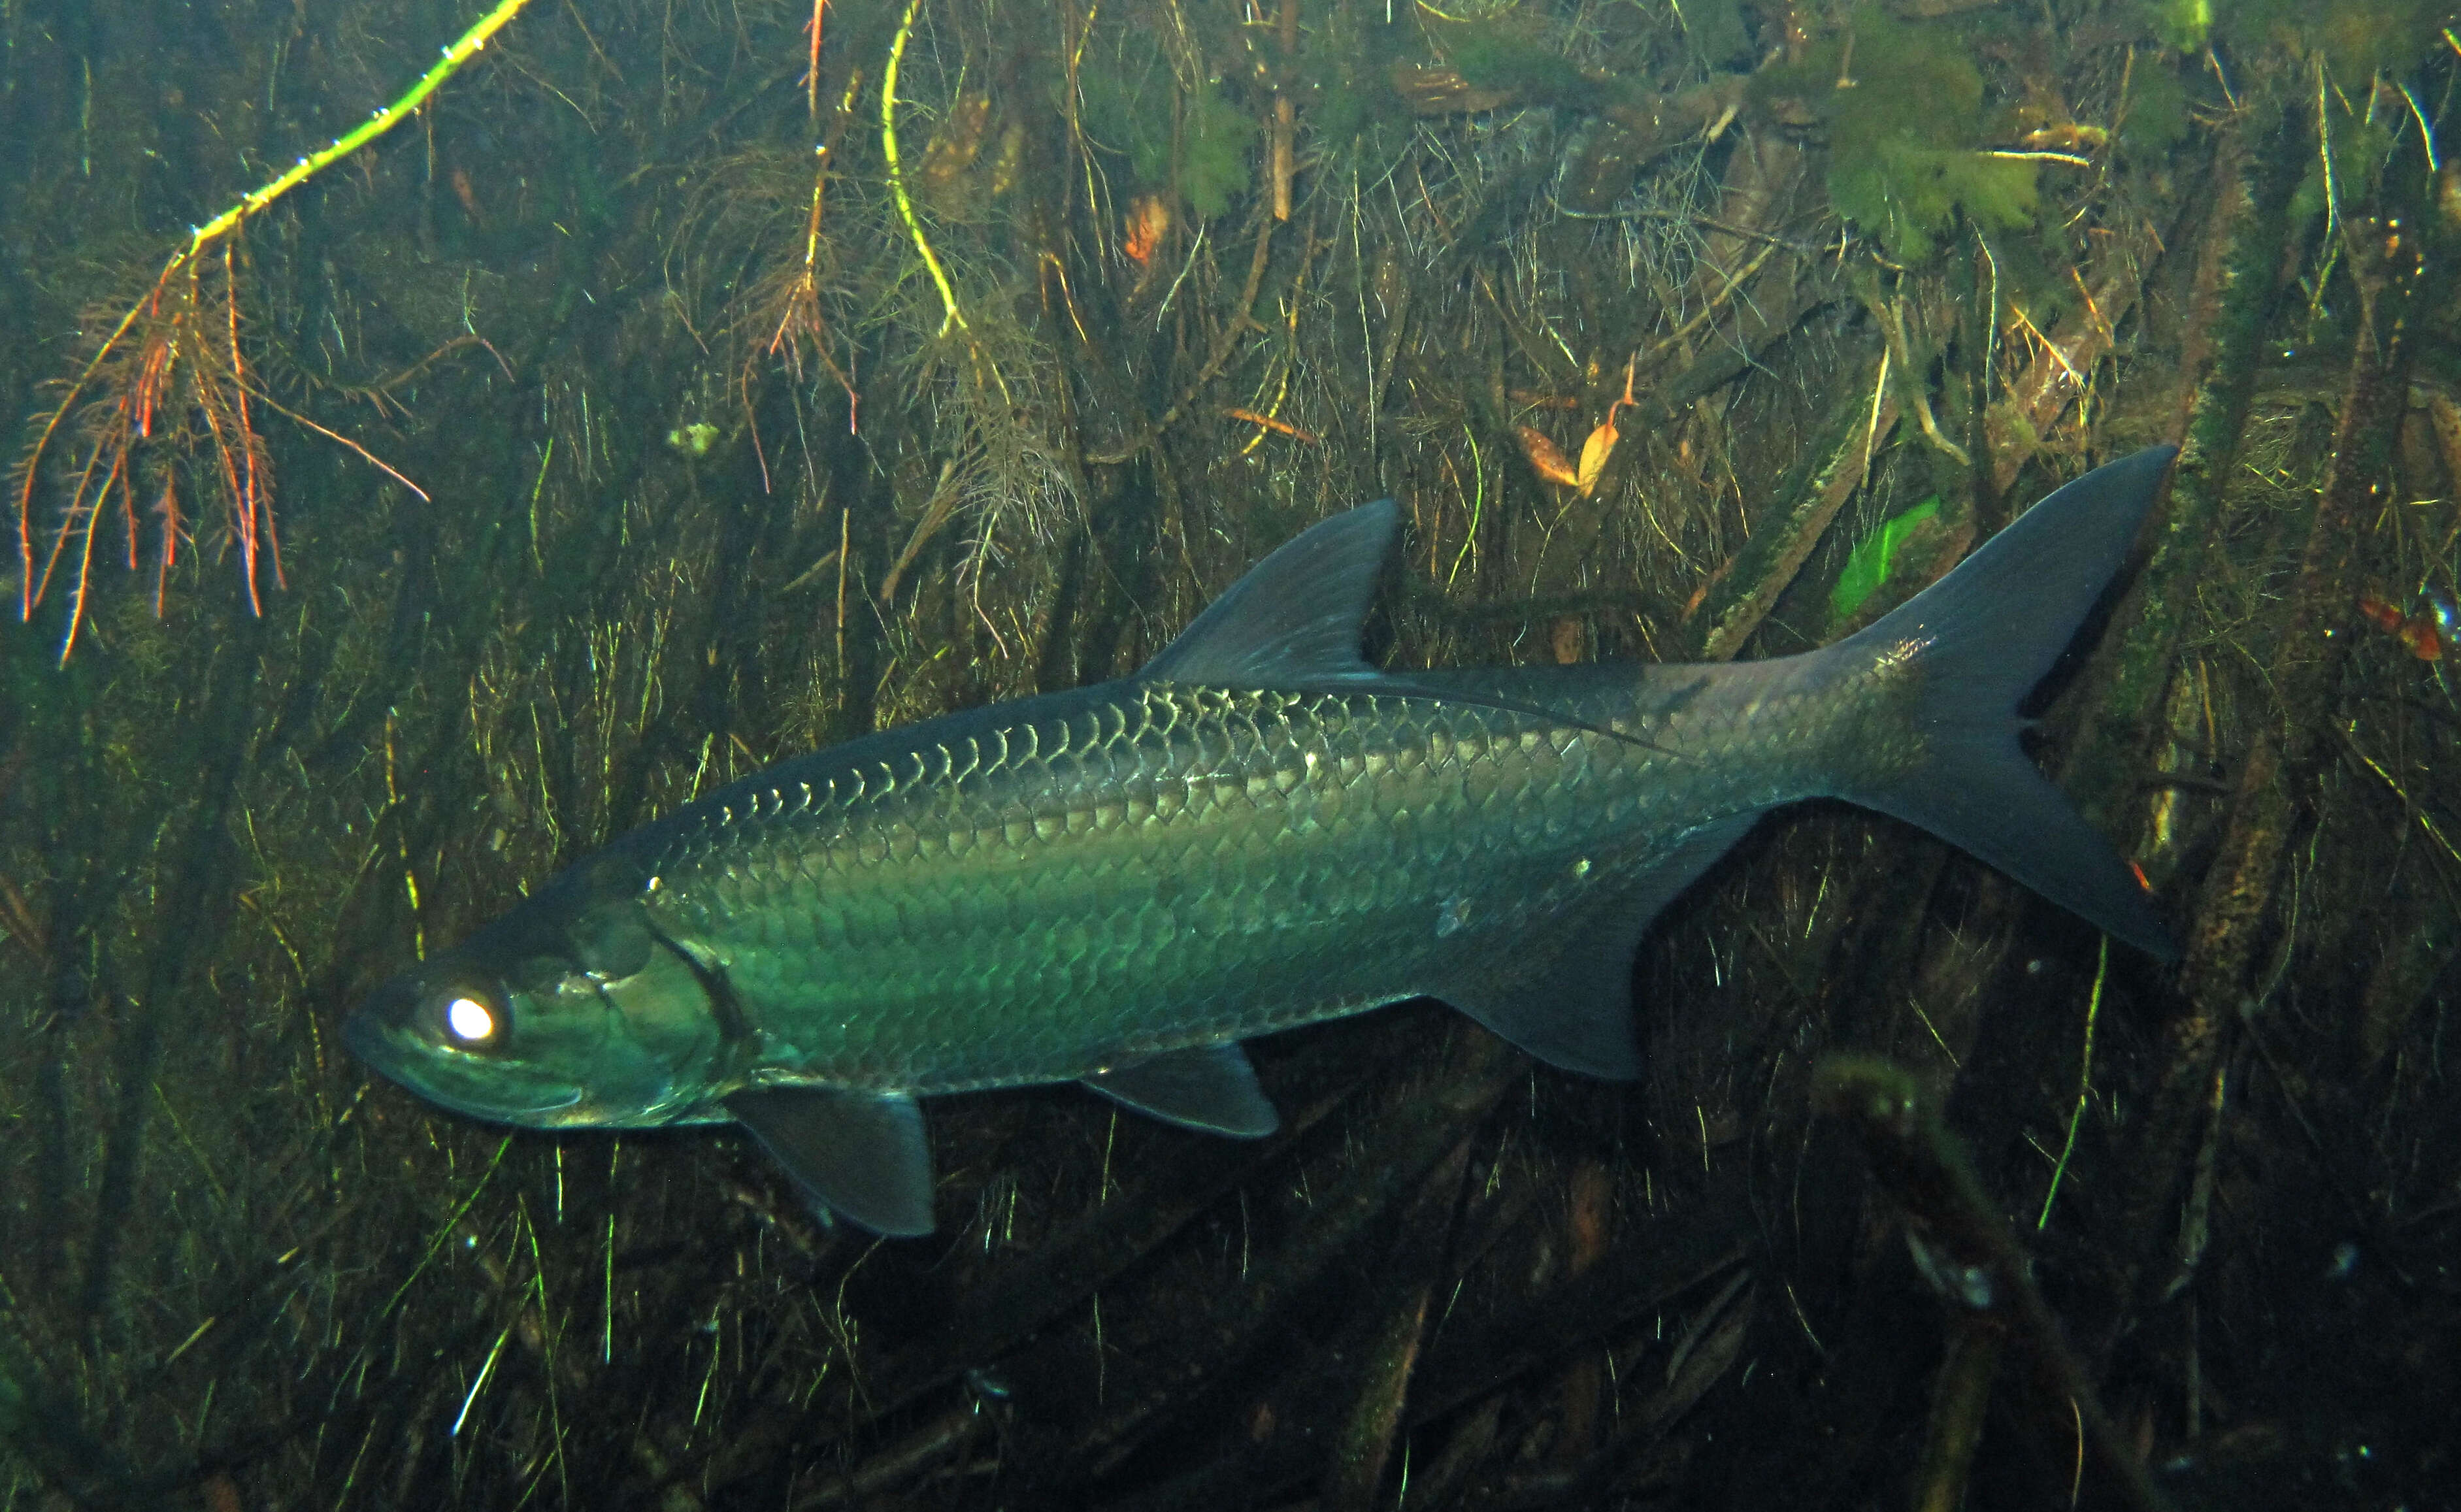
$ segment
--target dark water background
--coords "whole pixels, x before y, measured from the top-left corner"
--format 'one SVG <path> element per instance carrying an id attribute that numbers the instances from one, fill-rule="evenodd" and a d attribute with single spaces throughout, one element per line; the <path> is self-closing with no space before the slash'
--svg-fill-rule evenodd
<path id="1" fill-rule="evenodd" d="M 620 1507 L 2461 1505 L 2461 1105 L 2449 1061 L 2461 862 L 2451 604 L 2461 526 L 2461 178 L 2447 160 L 2456 20 L 2433 3 L 1619 4 L 856 1 L 805 6 L 534 4 L 393 132 L 190 252 L 190 231 L 398 96 L 481 12 L 425 4 L 0 0 L 0 410 L 13 422 L 9 601 L 42 593 L 0 636 L 0 1507 Z M 370 1083 L 334 1033 L 364 990 L 609 837 L 731 777 L 888 723 L 1130 671 L 1262 551 L 1338 507 L 1391 494 L 1410 527 L 1375 648 L 1399 665 L 1783 654 L 1861 624 L 2087 464 L 2166 438 L 2188 448 L 2137 574 L 2045 707 L 2044 761 L 2141 868 L 2190 948 L 2176 969 L 2125 952 L 1899 824 L 1816 806 L 1767 822 L 1654 930 L 1638 963 L 1645 1078 L 1613 1087 L 1544 1071 L 1425 1004 L 1256 1046 L 1286 1132 L 1246 1146 L 1153 1126 L 1066 1089 L 935 1104 L 942 1234 L 898 1245 L 815 1227 L 760 1155 L 731 1135 L 504 1137 Z M 1914 1116 L 1857 1117 L 1872 1085 L 1913 1097 Z"/>

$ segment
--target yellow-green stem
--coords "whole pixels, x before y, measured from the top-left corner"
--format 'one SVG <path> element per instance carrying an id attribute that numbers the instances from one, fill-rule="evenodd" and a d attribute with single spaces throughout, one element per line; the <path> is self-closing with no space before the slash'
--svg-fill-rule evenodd
<path id="1" fill-rule="evenodd" d="M 193 257 L 204 245 L 233 229 L 249 215 L 261 210 L 327 166 L 384 134 L 418 109 L 428 97 L 524 10 L 530 0 L 503 0 L 443 51 L 441 56 L 401 97 L 374 113 L 372 118 L 312 155 L 301 158 L 292 168 L 250 193 L 211 221 L 194 229 L 186 256 Z"/>
<path id="2" fill-rule="evenodd" d="M 882 100 L 882 123 L 884 157 L 896 207 L 942 298 L 946 314 L 939 333 L 944 334 L 952 328 L 968 330 L 951 282 L 927 239 L 905 185 L 895 129 L 895 99 L 903 55 L 919 11 L 921 0 L 910 0 L 890 48 L 885 73 Z"/>
<path id="3" fill-rule="evenodd" d="M 2093 1046 L 2098 1012 L 2107 973 L 2109 939 L 2106 935 L 2101 943 L 2096 974 L 2090 990 L 2084 1029 L 2079 1090 L 2063 1148 L 2053 1172 L 2037 1223 L 2038 1231 L 2046 1227 L 2059 1186 L 2074 1149 L 2081 1122 L 2089 1103 Z"/>

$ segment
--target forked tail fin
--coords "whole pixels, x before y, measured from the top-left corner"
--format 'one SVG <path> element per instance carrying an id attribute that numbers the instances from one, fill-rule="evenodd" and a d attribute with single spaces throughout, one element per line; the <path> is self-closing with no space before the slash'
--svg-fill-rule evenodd
<path id="1" fill-rule="evenodd" d="M 1908 775 L 1835 796 L 1908 820 L 1973 854 L 2107 932 L 2164 959 L 2175 959 L 2179 948 L 2130 869 L 2021 749 L 2017 707 L 2048 671 L 2126 558 L 2176 448 L 2160 445 L 2103 466 L 2047 496 L 1936 584 L 1867 628 L 1819 654 L 1836 659 L 1839 669 L 1910 658 L 1920 672 L 1911 715 L 1925 740 L 1926 759 Z"/>

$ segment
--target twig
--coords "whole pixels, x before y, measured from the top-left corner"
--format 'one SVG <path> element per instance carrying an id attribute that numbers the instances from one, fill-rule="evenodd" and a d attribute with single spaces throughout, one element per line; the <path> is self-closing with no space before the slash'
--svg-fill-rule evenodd
<path id="1" fill-rule="evenodd" d="M 1251 266 L 1236 310 L 1216 338 L 1214 349 L 1204 366 L 1166 413 L 1129 442 L 1113 452 L 1087 455 L 1088 464 L 1116 465 L 1130 460 L 1150 447 L 1179 419 L 1202 390 L 1213 380 L 1228 363 L 1241 338 L 1252 329 L 1262 330 L 1250 315 L 1269 260 L 1274 221 L 1261 216 Z"/>
<path id="2" fill-rule="evenodd" d="M 2031 1265 L 1955 1138 L 1913 1075 L 1892 1063 L 1872 1057 L 1830 1056 L 1814 1073 L 1813 1095 L 1822 1112 L 1847 1119 L 1860 1137 L 1875 1176 L 1906 1218 L 1907 1237 L 1919 1264 L 1954 1305 L 2001 1320 L 2013 1329 L 2053 1384 L 2071 1401 L 2091 1446 L 2134 1512 L 2170 1512 L 2171 1501 L 2151 1480 L 2143 1461 L 2102 1407 L 2097 1391 L 2032 1278 Z"/>
<path id="3" fill-rule="evenodd" d="M 499 0 L 499 4 L 442 51 L 442 56 L 400 97 L 374 114 L 371 119 L 312 155 L 304 157 L 290 169 L 246 196 L 213 220 L 194 229 L 188 248 L 174 258 L 173 265 L 197 255 L 208 243 L 237 228 L 246 218 L 266 207 L 333 162 L 389 132 L 411 115 L 524 10 L 530 0 Z"/>
<path id="4" fill-rule="evenodd" d="M 2089 1102 L 2094 1038 L 2108 963 L 2108 935 L 2100 940 L 2096 972 L 2088 996 L 2080 1058 L 2079 1089 L 2062 1150 L 2056 1162 L 2037 1222 L 2037 1231 L 2046 1228 L 2059 1186 L 2075 1148 L 2079 1128 Z"/>
<path id="5" fill-rule="evenodd" d="M 375 456 L 359 443 L 260 394 L 259 400 L 268 408 L 300 425 L 353 452 L 370 464 L 385 473 L 423 500 L 430 500 L 430 496 L 403 474 Z"/>
<path id="6" fill-rule="evenodd" d="M 1731 659 L 1766 618 L 1841 508 L 1868 474 L 1867 437 L 1884 435 L 1895 422 L 1896 401 L 1884 383 L 1874 389 L 1875 405 L 1868 417 L 1859 394 L 1841 401 L 1816 445 L 1781 486 L 1780 497 L 1787 501 L 1783 515 L 1757 524 L 1745 546 L 1702 588 L 1688 616 L 1696 627 L 1700 656 L 1710 661 Z"/>

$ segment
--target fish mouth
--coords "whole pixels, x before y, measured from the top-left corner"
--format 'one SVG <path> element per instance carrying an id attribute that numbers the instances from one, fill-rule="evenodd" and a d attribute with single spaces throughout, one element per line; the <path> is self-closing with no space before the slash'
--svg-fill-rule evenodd
<path id="1" fill-rule="evenodd" d="M 581 1103 L 585 1096 L 583 1088 L 566 1086 L 541 1101 L 513 1104 L 493 1097 L 482 1100 L 457 1094 L 450 1086 L 433 1076 L 415 1083 L 389 1071 L 385 1074 L 450 1112 L 476 1118 L 501 1122 L 530 1123 Z"/>
<path id="2" fill-rule="evenodd" d="M 585 1099 L 586 1089 L 567 1083 L 537 1084 L 529 1074 L 505 1064 L 482 1062 L 463 1053 L 435 1046 L 389 1028 L 380 1015 L 363 1010 L 348 1015 L 342 1028 L 345 1044 L 355 1056 L 390 1080 L 455 1114 L 491 1121 L 527 1123 L 572 1107 Z"/>
<path id="3" fill-rule="evenodd" d="M 467 1117 L 492 1121 L 529 1123 L 582 1102 L 585 1094 L 581 1088 L 568 1088 L 549 1100 L 517 1106 L 492 1101 L 484 1103 L 461 1099 L 443 1088 L 431 1082 L 417 1089 L 422 1097 L 452 1112 Z"/>

